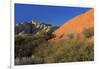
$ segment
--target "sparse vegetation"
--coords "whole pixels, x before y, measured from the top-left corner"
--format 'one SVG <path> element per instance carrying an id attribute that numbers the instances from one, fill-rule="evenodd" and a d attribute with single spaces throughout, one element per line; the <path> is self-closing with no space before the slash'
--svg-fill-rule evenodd
<path id="1" fill-rule="evenodd" d="M 47 44 L 49 43 L 45 44 L 44 44 L 35 49 L 35 52 L 32 54 L 35 56 L 36 60 L 36 62 L 40 63 L 39 62 L 40 58 L 41 59 L 40 64 L 42 60 L 43 62 L 41 63 L 52 63 L 67 62 L 82 61 L 90 61 L 94 60 L 94 56 L 93 51 L 94 53 L 93 49 L 93 45 L 92 43 L 90 47 L 86 42 L 81 42 L 77 40 L 73 39 L 69 40 L 63 40 L 58 43 L 54 44 Z"/>

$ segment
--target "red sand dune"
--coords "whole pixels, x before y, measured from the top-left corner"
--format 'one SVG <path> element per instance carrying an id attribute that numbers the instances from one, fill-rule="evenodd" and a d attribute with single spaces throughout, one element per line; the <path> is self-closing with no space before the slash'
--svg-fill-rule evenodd
<path id="1" fill-rule="evenodd" d="M 61 28 L 59 28 L 55 31 L 52 33 L 56 35 L 55 39 L 59 39 L 57 38 L 62 37 L 70 33 L 81 33 L 84 29 L 89 28 L 94 28 L 94 9 L 92 9 L 88 11 L 78 16 L 77 16 L 66 22 L 61 26 L 59 27 Z"/>

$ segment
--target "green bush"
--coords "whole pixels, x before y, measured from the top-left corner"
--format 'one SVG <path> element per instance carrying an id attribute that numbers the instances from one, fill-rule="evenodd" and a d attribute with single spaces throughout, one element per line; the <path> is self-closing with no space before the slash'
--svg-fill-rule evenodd
<path id="1" fill-rule="evenodd" d="M 94 35 L 94 30 L 90 28 L 86 29 L 83 31 L 84 36 L 87 38 L 88 38 Z"/>
<path id="2" fill-rule="evenodd" d="M 42 36 L 34 36 L 24 35 L 22 36 L 15 36 L 15 58 L 18 57 L 22 58 L 23 57 L 27 57 L 29 54 L 31 56 L 33 51 L 34 51 L 35 48 L 44 43 L 48 41 L 46 39 L 49 37 L 45 36 L 40 35 Z"/>
<path id="3" fill-rule="evenodd" d="M 71 33 L 67 35 L 69 39 L 73 39 L 74 38 L 74 34 L 72 33 Z"/>

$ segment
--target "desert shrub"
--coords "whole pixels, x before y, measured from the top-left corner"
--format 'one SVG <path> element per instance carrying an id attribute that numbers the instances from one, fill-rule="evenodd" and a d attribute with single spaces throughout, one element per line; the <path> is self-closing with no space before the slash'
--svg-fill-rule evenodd
<path id="1" fill-rule="evenodd" d="M 25 35 L 23 36 L 15 36 L 15 58 L 18 57 L 20 58 L 25 57 L 30 57 L 31 56 L 33 51 L 34 51 L 35 48 L 44 43 L 47 42 L 46 38 L 47 40 L 48 36 L 41 36 L 43 35 L 39 36 L 33 36 Z"/>
<path id="2" fill-rule="evenodd" d="M 27 46 L 20 46 L 16 45 L 15 48 L 15 58 L 18 57 L 20 58 L 25 57 L 31 57 L 32 55 L 32 49 Z"/>
<path id="3" fill-rule="evenodd" d="M 94 35 L 94 30 L 90 28 L 86 29 L 83 31 L 84 36 L 87 38 L 88 38 Z"/>
<path id="4" fill-rule="evenodd" d="M 71 33 L 66 36 L 70 39 L 73 39 L 74 38 L 74 34 L 72 33 Z"/>
<path id="5" fill-rule="evenodd" d="M 47 41 L 48 40 L 56 37 L 56 35 L 54 34 L 50 34 L 52 35 L 47 35 L 48 37 Z"/>
<path id="6" fill-rule="evenodd" d="M 89 45 L 84 41 L 85 42 L 80 42 L 80 41 L 73 39 L 69 39 L 71 40 L 61 40 L 60 42 L 53 44 L 49 44 L 51 43 L 44 44 L 35 49 L 34 53 L 33 54 L 35 57 L 35 61 L 36 59 L 35 63 L 53 63 L 64 62 L 68 62 L 83 61 L 90 61 L 94 60 L 94 53 L 93 48 L 94 50 L 93 45 L 94 44 L 89 44 Z"/>

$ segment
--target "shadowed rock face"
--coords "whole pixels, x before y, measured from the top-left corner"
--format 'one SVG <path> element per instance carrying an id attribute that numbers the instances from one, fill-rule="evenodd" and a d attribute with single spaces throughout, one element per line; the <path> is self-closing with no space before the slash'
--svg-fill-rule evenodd
<path id="1" fill-rule="evenodd" d="M 48 24 L 35 21 L 30 21 L 32 22 L 28 22 L 20 23 L 15 25 L 15 34 L 30 34 L 35 33 L 39 31 L 43 31 L 47 33 L 48 32 L 51 30 L 52 26 L 53 25 Z"/>
<path id="2" fill-rule="evenodd" d="M 62 26 L 60 26 L 61 27 L 56 30 L 52 33 L 57 37 L 54 38 L 54 40 L 59 39 L 59 37 L 61 37 L 60 40 L 61 38 L 65 38 L 67 34 L 67 35 L 71 33 L 81 33 L 82 31 L 87 28 L 94 28 L 94 9 L 92 9 L 78 16 L 77 16 L 66 22 Z M 61 37 L 62 36 L 62 37 Z"/>

